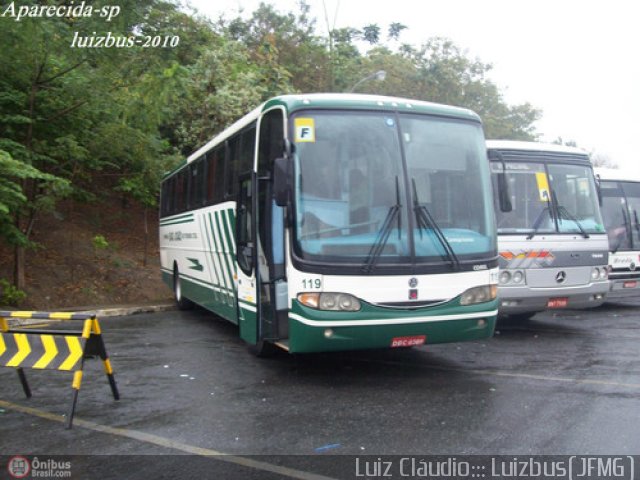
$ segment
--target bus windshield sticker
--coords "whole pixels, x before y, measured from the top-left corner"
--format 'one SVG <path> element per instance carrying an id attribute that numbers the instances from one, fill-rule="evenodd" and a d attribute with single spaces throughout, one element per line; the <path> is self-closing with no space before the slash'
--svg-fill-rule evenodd
<path id="1" fill-rule="evenodd" d="M 535 174 L 541 202 L 547 202 L 550 200 L 548 180 L 545 172 L 536 172 Z"/>
<path id="2" fill-rule="evenodd" d="M 315 143 L 315 123 L 313 118 L 296 118 L 294 122 L 295 128 L 295 142 L 299 143 L 304 142 Z"/>
<path id="3" fill-rule="evenodd" d="M 580 194 L 585 195 L 589 195 L 590 187 L 588 178 L 578 178 L 577 181 L 578 190 Z"/>

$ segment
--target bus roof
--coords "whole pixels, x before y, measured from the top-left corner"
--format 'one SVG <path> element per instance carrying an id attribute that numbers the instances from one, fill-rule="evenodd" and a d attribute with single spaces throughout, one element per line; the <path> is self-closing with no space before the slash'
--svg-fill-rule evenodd
<path id="1" fill-rule="evenodd" d="M 588 155 L 586 151 L 580 148 L 561 145 L 537 142 L 502 140 L 487 140 L 486 145 L 489 150 L 520 151 L 524 151 L 546 153 L 550 153 L 573 154 L 583 156 Z"/>
<path id="2" fill-rule="evenodd" d="M 374 95 L 345 93 L 313 93 L 311 94 L 294 94 L 277 96 L 265 102 L 218 134 L 187 158 L 187 163 L 198 158 L 212 147 L 218 144 L 223 140 L 241 130 L 259 117 L 261 112 L 277 106 L 282 106 L 289 114 L 299 110 L 314 109 L 336 109 L 375 110 L 409 112 L 451 117 L 481 122 L 480 117 L 474 112 L 468 109 L 423 101 L 403 98 Z"/>
<path id="3" fill-rule="evenodd" d="M 420 113 L 470 119 L 468 120 L 480 121 L 479 116 L 469 109 L 439 104 L 425 101 L 395 97 L 377 95 L 344 93 L 315 93 L 311 94 L 302 94 L 284 95 L 273 98 L 265 103 L 265 110 L 275 105 L 283 105 L 289 113 L 299 110 L 316 108 L 321 109 L 338 109 L 342 108 L 360 110 L 382 110 Z"/>
<path id="4" fill-rule="evenodd" d="M 626 169 L 616 169 L 599 167 L 594 169 L 594 173 L 602 180 L 634 182 L 640 182 L 640 175 L 637 171 Z"/>

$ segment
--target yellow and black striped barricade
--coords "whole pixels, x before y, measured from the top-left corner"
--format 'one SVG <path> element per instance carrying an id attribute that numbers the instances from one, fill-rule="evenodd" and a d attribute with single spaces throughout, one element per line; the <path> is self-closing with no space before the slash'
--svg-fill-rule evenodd
<path id="1" fill-rule="evenodd" d="M 81 385 L 85 358 L 98 356 L 102 360 L 114 399 L 119 400 L 119 394 L 111 364 L 106 349 L 98 320 L 95 315 L 85 313 L 0 311 L 0 366 L 12 367 L 16 369 L 27 399 L 31 397 L 31 391 L 24 372 L 24 368 L 56 370 L 74 372 L 72 385 L 73 397 L 66 428 L 71 428 Z M 22 319 L 65 320 L 76 320 L 83 321 L 82 331 L 64 329 L 54 330 L 41 328 L 9 327 L 7 318 Z"/>

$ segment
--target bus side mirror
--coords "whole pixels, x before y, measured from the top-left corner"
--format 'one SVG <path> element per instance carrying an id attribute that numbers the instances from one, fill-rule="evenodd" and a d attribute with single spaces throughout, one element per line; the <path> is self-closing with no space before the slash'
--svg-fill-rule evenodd
<path id="1" fill-rule="evenodd" d="M 291 191 L 291 184 L 288 166 L 290 165 L 286 157 L 279 157 L 274 160 L 273 187 L 274 199 L 277 206 L 286 207 L 289 202 Z"/>
<path id="2" fill-rule="evenodd" d="M 511 197 L 508 184 L 505 173 L 498 173 L 498 193 L 500 210 L 503 212 L 511 212 L 513 208 L 511 202 Z"/>
<path id="3" fill-rule="evenodd" d="M 600 175 L 596 173 L 595 178 L 595 183 L 597 196 L 598 198 L 599 206 L 602 207 L 603 203 L 603 198 L 601 186 L 601 182 Z"/>

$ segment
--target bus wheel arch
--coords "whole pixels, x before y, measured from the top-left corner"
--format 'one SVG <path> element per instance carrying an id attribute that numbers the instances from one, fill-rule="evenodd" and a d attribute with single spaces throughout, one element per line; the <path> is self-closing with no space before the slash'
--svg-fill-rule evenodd
<path id="1" fill-rule="evenodd" d="M 192 301 L 184 297 L 182 290 L 182 285 L 180 279 L 179 269 L 177 263 L 178 262 L 174 262 L 173 273 L 173 286 L 174 298 L 177 306 L 179 310 L 187 310 L 192 309 L 194 305 Z"/>

